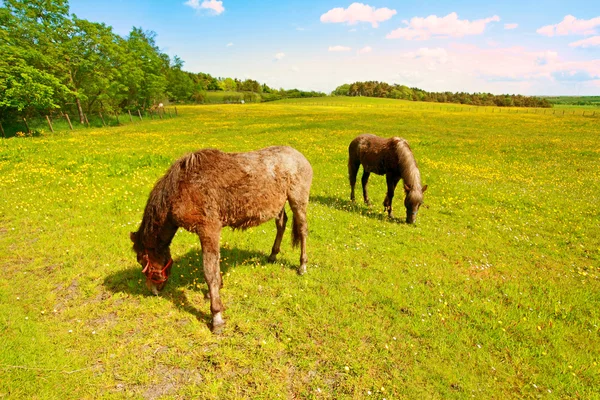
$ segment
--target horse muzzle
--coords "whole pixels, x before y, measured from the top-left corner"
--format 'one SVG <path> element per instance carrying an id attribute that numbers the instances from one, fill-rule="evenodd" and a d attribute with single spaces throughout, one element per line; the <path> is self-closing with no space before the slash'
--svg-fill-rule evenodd
<path id="1" fill-rule="evenodd" d="M 148 262 L 142 271 L 146 277 L 146 285 L 153 294 L 158 295 L 158 292 L 163 289 L 165 285 L 168 280 L 173 261 L 171 258 L 167 263 L 162 269 L 158 270 L 152 270 L 149 260 Z"/>
<path id="2" fill-rule="evenodd" d="M 417 212 L 412 212 L 414 213 L 407 214 L 406 223 L 409 224 L 414 224 L 416 220 L 417 214 Z"/>

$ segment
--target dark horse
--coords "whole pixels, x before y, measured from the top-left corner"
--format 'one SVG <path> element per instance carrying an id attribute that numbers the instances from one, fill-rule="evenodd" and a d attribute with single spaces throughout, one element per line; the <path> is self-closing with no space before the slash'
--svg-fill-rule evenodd
<path id="1" fill-rule="evenodd" d="M 392 201 L 397 183 L 402 178 L 406 195 L 404 203 L 406 208 L 406 223 L 414 223 L 417 215 L 418 210 L 423 201 L 423 193 L 427 190 L 427 185 L 421 186 L 420 174 L 416 161 L 406 140 L 396 137 L 386 139 L 370 134 L 362 134 L 354 139 L 349 146 L 349 152 L 348 169 L 351 188 L 351 201 L 355 200 L 354 190 L 358 171 L 361 163 L 363 167 L 362 183 L 364 202 L 370 205 L 367 189 L 367 184 L 371 172 L 380 175 L 386 175 L 387 193 L 383 204 L 390 218 L 393 218 L 392 209 Z"/>
<path id="2" fill-rule="evenodd" d="M 277 232 L 269 260 L 274 262 L 279 251 L 287 220 L 284 204 L 288 201 L 293 213 L 292 239 L 294 247 L 300 244 L 301 252 L 298 273 L 306 273 L 307 256 L 306 251 L 307 225 L 306 212 L 313 172 L 310 164 L 301 153 L 290 147 L 279 146 L 246 153 L 226 153 L 213 149 L 200 150 L 182 157 L 173 164 L 163 177 L 159 179 L 149 196 L 139 230 L 130 234 L 138 262 L 142 265 L 147 287 L 155 294 L 164 287 L 168 279 L 172 264 L 170 249 L 171 241 L 180 226 L 199 236 L 203 253 L 203 272 L 209 289 L 213 331 L 225 324 L 222 315 L 223 308 L 219 293 L 222 283 L 219 264 L 220 256 L 219 242 L 221 229 L 226 226 L 243 229 L 261 224 L 275 217 Z"/>

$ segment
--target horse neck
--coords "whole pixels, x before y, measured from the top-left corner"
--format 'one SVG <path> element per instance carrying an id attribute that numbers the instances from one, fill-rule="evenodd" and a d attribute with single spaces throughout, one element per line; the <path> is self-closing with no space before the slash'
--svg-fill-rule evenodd
<path id="1" fill-rule="evenodd" d="M 172 240 L 178 228 L 167 216 L 162 216 L 150 215 L 151 210 L 147 209 L 142 220 L 139 232 L 140 234 L 140 241 L 144 248 L 151 248 L 160 251 L 169 247 Z"/>

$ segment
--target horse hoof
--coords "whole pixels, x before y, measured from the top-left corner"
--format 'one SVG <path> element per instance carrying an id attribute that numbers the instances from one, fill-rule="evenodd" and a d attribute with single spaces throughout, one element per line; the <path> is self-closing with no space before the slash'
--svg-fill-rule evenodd
<path id="1" fill-rule="evenodd" d="M 271 254 L 268 258 L 268 262 L 270 263 L 274 263 L 276 260 L 276 255 Z"/>
<path id="2" fill-rule="evenodd" d="M 306 265 L 301 265 L 298 269 L 297 271 L 300 276 L 304 275 L 307 271 L 307 269 Z"/>
<path id="3" fill-rule="evenodd" d="M 223 320 L 221 312 L 218 313 L 213 315 L 212 321 L 211 330 L 213 333 L 217 334 L 221 333 L 225 325 L 225 321 Z"/>
<path id="4" fill-rule="evenodd" d="M 225 325 L 224 321 L 223 323 L 216 325 L 213 323 L 211 327 L 211 332 L 216 335 L 220 335 L 223 332 Z"/>

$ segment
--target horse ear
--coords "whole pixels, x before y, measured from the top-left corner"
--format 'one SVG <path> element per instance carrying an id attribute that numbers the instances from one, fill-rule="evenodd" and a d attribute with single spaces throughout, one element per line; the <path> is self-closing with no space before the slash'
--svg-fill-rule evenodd
<path id="1" fill-rule="evenodd" d="M 422 187 L 422 192 L 425 192 L 427 190 L 428 186 L 429 185 L 426 185 Z"/>
<path id="2" fill-rule="evenodd" d="M 406 192 L 410 192 L 411 188 L 411 187 L 406 184 L 404 184 L 404 189 Z"/>
<path id="3" fill-rule="evenodd" d="M 136 241 L 136 232 L 130 232 L 130 239 L 134 244 Z"/>

